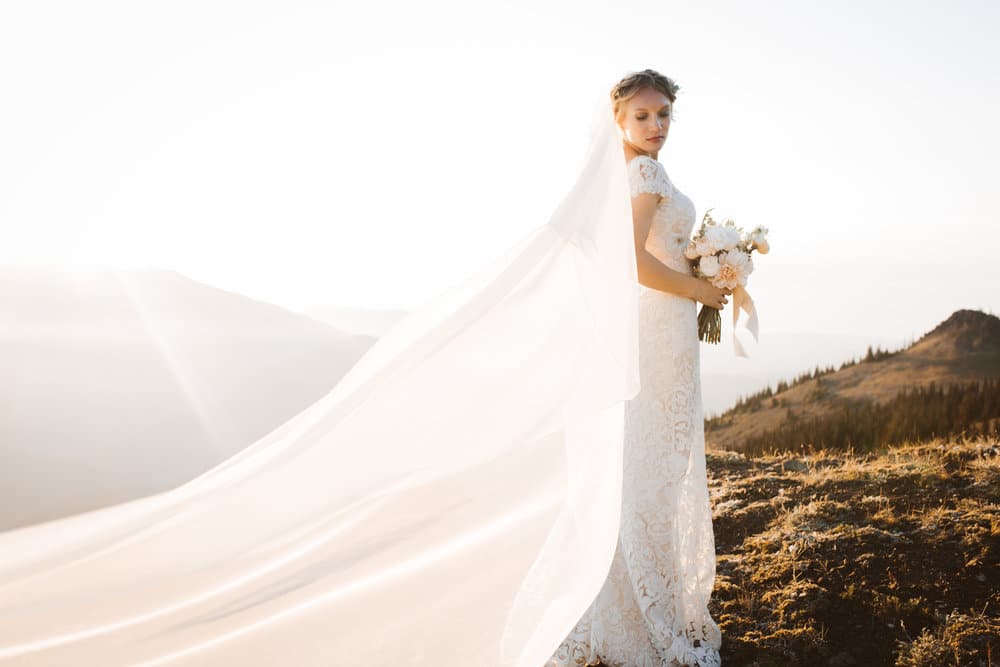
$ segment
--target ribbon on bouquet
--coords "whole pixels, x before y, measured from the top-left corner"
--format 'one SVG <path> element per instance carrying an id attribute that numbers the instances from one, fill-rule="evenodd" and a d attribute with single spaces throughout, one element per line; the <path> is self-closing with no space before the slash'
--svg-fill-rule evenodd
<path id="1" fill-rule="evenodd" d="M 736 335 L 736 328 L 741 309 L 747 313 L 748 317 L 745 327 L 752 333 L 755 341 L 759 342 L 758 333 L 758 321 L 757 314 L 754 303 L 750 295 L 742 285 L 738 285 L 732 292 L 733 300 L 733 338 L 735 354 L 741 357 L 749 357 Z"/>

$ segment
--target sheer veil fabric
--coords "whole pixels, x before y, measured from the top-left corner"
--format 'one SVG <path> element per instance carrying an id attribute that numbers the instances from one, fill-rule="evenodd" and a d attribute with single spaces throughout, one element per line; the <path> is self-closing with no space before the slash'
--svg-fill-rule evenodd
<path id="1" fill-rule="evenodd" d="M 618 535 L 621 501 L 624 403 L 638 393 L 637 282 L 629 191 L 621 139 L 606 95 L 593 108 L 590 142 L 576 180 L 550 218 L 493 261 L 409 316 L 378 341 L 327 395 L 235 456 L 181 486 L 149 497 L 0 534 L 0 665 L 265 665 L 328 666 L 340 661 L 369 665 L 481 665 L 540 667 L 595 597 L 609 571 Z"/>

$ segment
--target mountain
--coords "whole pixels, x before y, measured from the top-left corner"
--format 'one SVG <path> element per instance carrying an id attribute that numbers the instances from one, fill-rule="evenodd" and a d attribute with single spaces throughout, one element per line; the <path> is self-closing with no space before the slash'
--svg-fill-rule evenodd
<path id="1" fill-rule="evenodd" d="M 731 343 L 731 330 L 724 326 L 723 339 L 719 344 L 701 344 L 700 358 L 703 406 L 706 417 L 716 416 L 725 412 L 743 396 L 749 395 L 769 385 L 773 386 L 785 378 L 793 377 L 804 369 L 837 365 L 847 360 L 864 358 L 867 347 L 898 349 L 911 343 L 914 337 L 833 334 L 801 331 L 791 332 L 763 331 L 759 342 L 755 342 L 748 333 L 741 331 L 739 336 L 746 341 L 751 357 L 735 358 Z"/>
<path id="2" fill-rule="evenodd" d="M 0 531 L 157 493 L 183 483 L 258 440 L 328 393 L 374 342 L 374 337 L 346 333 L 278 306 L 203 284 L 168 270 L 92 271 L 0 268 L 0 364 L 5 379 L 0 394 Z"/>
<path id="3" fill-rule="evenodd" d="M 378 338 L 385 334 L 388 330 L 407 315 L 408 311 L 396 309 L 374 309 L 339 307 L 315 307 L 304 310 L 303 314 L 328 324 L 339 330 L 356 334 L 371 336 Z"/>
<path id="4" fill-rule="evenodd" d="M 706 422 L 706 447 L 741 450 L 743 441 L 786 426 L 791 413 L 798 419 L 818 419 L 827 417 L 844 406 L 862 403 L 883 403 L 898 396 L 902 390 L 927 385 L 933 381 L 938 385 L 1000 378 L 1000 318 L 980 310 L 960 309 L 905 348 L 891 353 L 881 354 L 796 383 L 782 383 L 772 395 L 751 401 L 749 405 L 737 406 Z"/>

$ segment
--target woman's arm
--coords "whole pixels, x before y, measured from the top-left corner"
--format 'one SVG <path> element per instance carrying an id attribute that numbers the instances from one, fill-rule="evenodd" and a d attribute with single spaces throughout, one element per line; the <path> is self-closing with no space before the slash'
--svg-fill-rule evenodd
<path id="1" fill-rule="evenodd" d="M 645 245 L 659 199 L 658 193 L 642 192 L 632 199 L 632 204 L 638 279 L 639 283 L 650 288 L 672 293 L 688 298 L 695 299 L 702 281 L 692 276 L 670 268 L 646 250 Z"/>

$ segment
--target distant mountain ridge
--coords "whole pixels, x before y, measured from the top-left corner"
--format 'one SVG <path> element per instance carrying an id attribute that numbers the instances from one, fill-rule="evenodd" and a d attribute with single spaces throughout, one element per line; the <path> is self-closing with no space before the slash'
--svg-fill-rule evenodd
<path id="1" fill-rule="evenodd" d="M 329 392 L 377 339 L 348 333 L 276 305 L 210 286 L 169 270 L 88 271 L 5 268 L 0 268 L 0 364 L 5 377 L 0 393 L 0 531 L 153 494 L 183 483 L 261 438 Z"/>
<path id="2" fill-rule="evenodd" d="M 706 446 L 740 450 L 744 441 L 785 426 L 791 413 L 798 420 L 823 419 L 846 404 L 867 402 L 882 403 L 898 396 L 903 389 L 928 385 L 933 382 L 939 385 L 1000 378 L 1000 317 L 979 310 L 960 309 L 904 349 L 880 354 L 853 364 L 844 364 L 837 370 L 828 369 L 809 381 L 787 384 L 780 383 L 777 391 L 757 395 L 745 405 L 735 407 L 706 422 Z"/>
<path id="3" fill-rule="evenodd" d="M 912 352 L 930 358 L 953 359 L 959 361 L 968 361 L 985 362 L 994 372 L 1000 368 L 1000 318 L 979 310 L 959 309 L 912 345 Z"/>
<path id="4" fill-rule="evenodd" d="M 386 309 L 382 310 L 361 308 L 341 307 L 314 307 L 301 311 L 306 315 L 323 322 L 341 331 L 370 336 L 379 338 L 410 313 L 400 309 Z"/>
<path id="5" fill-rule="evenodd" d="M 299 333 L 308 332 L 326 337 L 333 336 L 347 337 L 357 335 L 352 332 L 332 329 L 329 325 L 294 313 L 280 306 L 197 281 L 175 271 L 166 269 L 86 270 L 0 267 L 0 320 L 4 325 L 3 332 L 51 333 L 84 331 L 96 325 L 125 329 L 149 326 L 152 320 L 178 332 L 216 331 L 220 325 L 250 335 L 294 330 Z"/>

